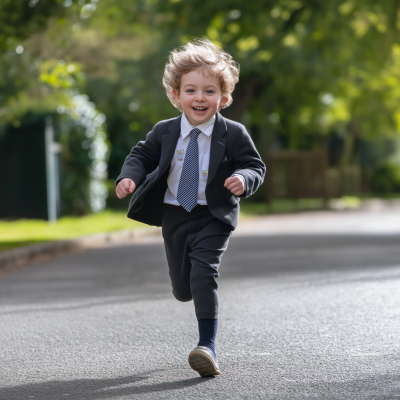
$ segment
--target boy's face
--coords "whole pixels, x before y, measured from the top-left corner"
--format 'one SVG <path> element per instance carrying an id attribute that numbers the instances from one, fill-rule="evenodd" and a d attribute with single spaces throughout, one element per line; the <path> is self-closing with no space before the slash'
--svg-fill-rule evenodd
<path id="1" fill-rule="evenodd" d="M 180 91 L 174 90 L 173 92 L 176 100 L 181 106 L 188 120 L 193 126 L 197 126 L 211 119 L 216 112 L 227 102 L 227 98 L 223 97 L 222 95 L 220 82 L 218 78 L 210 74 L 205 70 L 197 69 L 185 74 L 181 78 Z"/>

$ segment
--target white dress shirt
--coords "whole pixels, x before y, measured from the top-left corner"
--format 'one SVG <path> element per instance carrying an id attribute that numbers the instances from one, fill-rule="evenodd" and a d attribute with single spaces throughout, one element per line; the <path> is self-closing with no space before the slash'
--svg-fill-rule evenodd
<path id="1" fill-rule="evenodd" d="M 187 147 L 191 138 L 189 134 L 195 127 L 191 125 L 184 113 L 182 113 L 181 124 L 181 131 L 173 157 L 171 161 L 171 165 L 167 182 L 168 186 L 164 198 L 164 202 L 168 204 L 180 206 L 177 200 L 177 195 L 179 183 Z M 214 115 L 210 120 L 196 127 L 202 132 L 198 135 L 199 161 L 199 176 L 198 197 L 197 204 L 203 205 L 207 205 L 205 190 L 207 182 L 210 156 L 211 138 L 216 117 Z M 236 175 L 239 176 L 244 181 L 243 177 L 240 175 Z"/>

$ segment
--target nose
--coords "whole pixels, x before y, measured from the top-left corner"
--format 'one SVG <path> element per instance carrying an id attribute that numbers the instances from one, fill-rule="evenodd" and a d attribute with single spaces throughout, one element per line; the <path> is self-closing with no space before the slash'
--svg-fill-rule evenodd
<path id="1" fill-rule="evenodd" d="M 195 101 L 197 101 L 201 102 L 205 100 L 205 96 L 203 92 L 202 91 L 198 91 L 197 93 L 196 91 Z"/>

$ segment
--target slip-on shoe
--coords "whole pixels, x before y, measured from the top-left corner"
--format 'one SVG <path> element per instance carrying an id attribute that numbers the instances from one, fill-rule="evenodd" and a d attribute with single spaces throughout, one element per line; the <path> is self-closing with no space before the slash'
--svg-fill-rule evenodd
<path id="1" fill-rule="evenodd" d="M 197 347 L 193 349 L 189 355 L 188 360 L 190 365 L 192 369 L 198 372 L 202 377 L 215 375 L 219 375 L 220 371 L 218 363 L 211 350 L 206 347 L 201 346 L 197 346 Z"/>

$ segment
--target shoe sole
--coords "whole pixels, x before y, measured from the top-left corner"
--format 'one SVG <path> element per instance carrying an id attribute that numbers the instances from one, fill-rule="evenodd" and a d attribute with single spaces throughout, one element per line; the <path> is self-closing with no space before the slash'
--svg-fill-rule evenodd
<path id="1" fill-rule="evenodd" d="M 200 350 L 194 349 L 189 355 L 188 361 L 191 368 L 199 373 L 203 377 L 215 375 L 220 375 L 220 370 L 216 368 L 214 361 L 207 353 Z"/>

